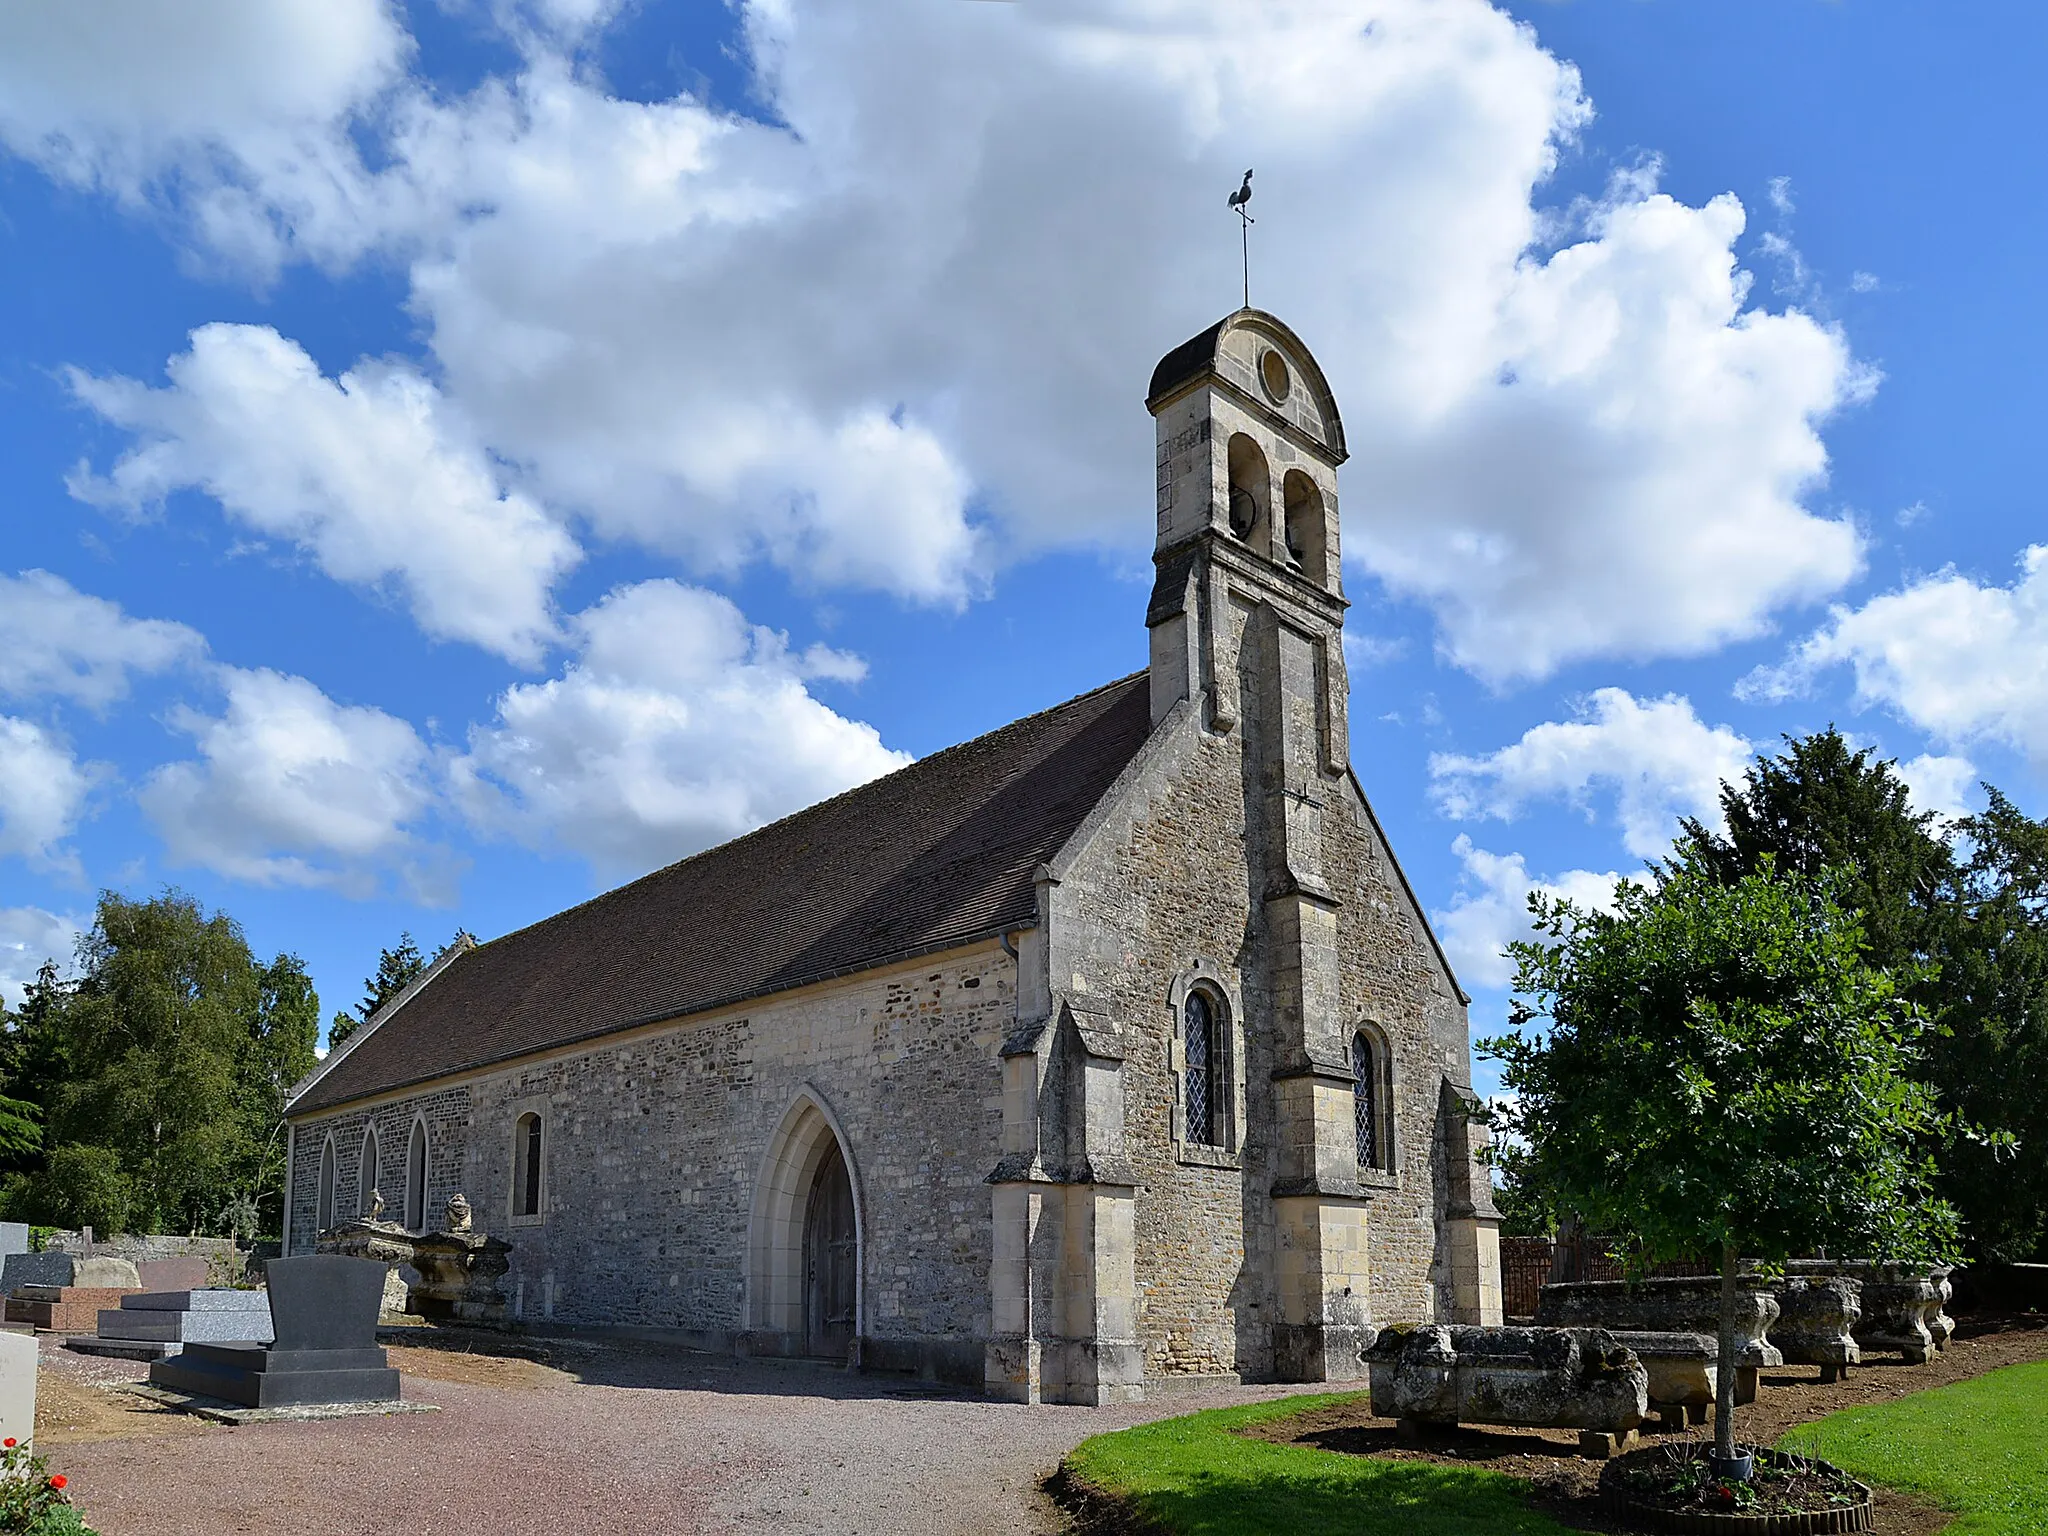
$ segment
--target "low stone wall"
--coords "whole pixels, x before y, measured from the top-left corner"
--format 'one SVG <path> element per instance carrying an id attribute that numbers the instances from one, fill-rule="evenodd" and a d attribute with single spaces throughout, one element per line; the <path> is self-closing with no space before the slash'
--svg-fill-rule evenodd
<path id="1" fill-rule="evenodd" d="M 174 1259 L 200 1258 L 208 1265 L 208 1284 L 227 1287 L 243 1281 L 244 1256 L 230 1238 L 149 1234 L 124 1234 L 103 1238 L 95 1236 L 89 1245 L 81 1232 L 60 1231 L 52 1234 L 45 1244 L 45 1251 L 57 1250 L 84 1257 L 89 1251 L 93 1256 L 123 1258 L 138 1265 Z"/>

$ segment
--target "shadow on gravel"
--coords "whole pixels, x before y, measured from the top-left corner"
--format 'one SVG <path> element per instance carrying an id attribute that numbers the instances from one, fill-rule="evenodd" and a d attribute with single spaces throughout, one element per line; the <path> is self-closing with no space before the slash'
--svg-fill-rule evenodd
<path id="1" fill-rule="evenodd" d="M 380 1344 L 530 1361 L 568 1374 L 581 1384 L 649 1390 L 689 1390 L 740 1396 L 796 1396 L 843 1400 L 986 1400 L 981 1392 L 904 1374 L 855 1371 L 820 1360 L 736 1356 L 695 1350 L 671 1342 L 451 1327 L 380 1329 Z"/>

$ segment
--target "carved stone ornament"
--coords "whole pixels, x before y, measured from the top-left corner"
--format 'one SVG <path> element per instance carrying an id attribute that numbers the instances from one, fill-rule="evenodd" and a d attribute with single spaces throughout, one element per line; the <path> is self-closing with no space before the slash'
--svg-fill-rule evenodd
<path id="1" fill-rule="evenodd" d="M 451 1196 L 447 1203 L 447 1230 L 456 1233 L 465 1233 L 471 1231 L 473 1215 L 471 1205 L 462 1193 L 458 1192 Z"/>

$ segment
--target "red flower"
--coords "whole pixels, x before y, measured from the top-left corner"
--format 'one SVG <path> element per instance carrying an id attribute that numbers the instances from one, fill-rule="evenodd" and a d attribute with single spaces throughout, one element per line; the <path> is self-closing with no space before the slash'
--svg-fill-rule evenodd
<path id="1" fill-rule="evenodd" d="M 68 1485 L 68 1480 L 63 1474 L 56 1474 L 49 1478 L 49 1487 L 60 1491 Z"/>
<path id="2" fill-rule="evenodd" d="M 0 1445 L 4 1445 L 4 1448 L 10 1449 L 16 1447 L 18 1441 L 13 1437 L 7 1437 Z"/>

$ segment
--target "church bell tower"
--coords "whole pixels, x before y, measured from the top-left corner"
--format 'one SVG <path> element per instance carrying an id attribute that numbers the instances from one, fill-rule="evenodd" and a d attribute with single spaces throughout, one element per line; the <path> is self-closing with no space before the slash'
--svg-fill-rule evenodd
<path id="1" fill-rule="evenodd" d="M 1348 1028 L 1341 1014 L 1337 897 L 1324 878 L 1323 817 L 1342 813 L 1349 766 L 1337 472 L 1347 456 L 1339 414 L 1321 370 L 1297 336 L 1269 313 L 1243 308 L 1168 354 L 1156 368 L 1146 402 L 1156 421 L 1156 582 L 1148 613 L 1151 711 L 1156 724 L 1185 699 L 1202 709 L 1208 730 L 1240 741 L 1254 915 L 1246 959 L 1247 1026 L 1266 1034 L 1272 1069 L 1272 1122 L 1261 1129 L 1271 1151 L 1274 1246 L 1270 1286 L 1278 1309 L 1271 1336 L 1276 1374 L 1290 1380 L 1356 1380 L 1362 1347 L 1372 1336 L 1367 1314 L 1366 1192 L 1360 1183 Z"/>

